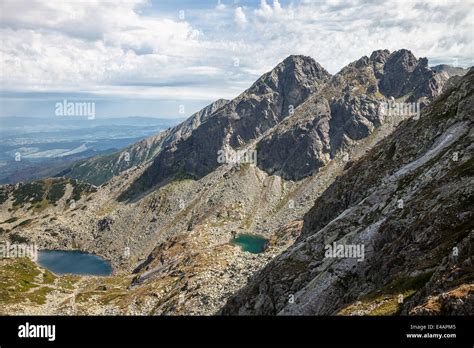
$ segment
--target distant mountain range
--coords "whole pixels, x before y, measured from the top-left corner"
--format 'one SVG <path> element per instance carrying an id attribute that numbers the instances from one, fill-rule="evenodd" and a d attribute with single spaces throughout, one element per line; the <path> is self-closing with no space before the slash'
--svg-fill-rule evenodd
<path id="1" fill-rule="evenodd" d="M 5 313 L 82 314 L 194 314 L 335 315 L 460 314 L 473 313 L 472 237 L 472 150 L 473 70 L 444 66 L 429 67 L 426 58 L 417 59 L 409 50 L 392 51 L 379 50 L 350 64 L 333 76 L 310 57 L 291 55 L 233 100 L 218 100 L 176 126 L 132 144 L 116 152 L 79 161 L 60 172 L 56 178 L 0 187 L 0 240 L 27 240 L 49 249 L 78 249 L 99 254 L 112 262 L 115 272 L 111 278 L 71 279 L 76 306 L 57 305 L 69 302 L 70 294 L 60 301 L 45 297 L 43 304 L 3 302 L 1 307 Z M 236 235 L 258 235 L 267 241 L 264 253 L 250 254 L 233 245 Z M 58 278 L 53 285 L 60 294 L 64 278 Z M 29 263 L 23 267 L 34 270 L 38 267 Z"/>
<path id="2" fill-rule="evenodd" d="M 99 155 L 103 155 L 114 152 L 151 134 L 162 131 L 178 123 L 180 119 L 161 119 L 141 117 L 97 119 L 92 120 L 82 117 L 59 117 L 55 116 L 50 118 L 12 117 L 6 117 L 0 118 L 0 132 L 2 139 L 0 146 L 0 183 L 12 183 L 50 177 L 69 167 L 79 160 Z"/>

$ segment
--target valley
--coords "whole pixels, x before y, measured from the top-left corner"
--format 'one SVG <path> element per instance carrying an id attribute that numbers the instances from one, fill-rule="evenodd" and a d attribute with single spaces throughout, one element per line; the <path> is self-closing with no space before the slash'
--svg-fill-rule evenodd
<path id="1" fill-rule="evenodd" d="M 180 122 L 180 119 L 158 119 L 141 117 L 90 119 L 64 116 L 64 117 L 53 116 L 49 118 L 19 117 L 1 117 L 0 122 L 0 135 L 2 139 L 0 146 L 0 183 L 4 184 L 8 183 L 25 182 L 55 176 L 75 163 L 83 159 L 110 154 L 128 145 L 135 143 L 143 138 L 164 130 Z"/>

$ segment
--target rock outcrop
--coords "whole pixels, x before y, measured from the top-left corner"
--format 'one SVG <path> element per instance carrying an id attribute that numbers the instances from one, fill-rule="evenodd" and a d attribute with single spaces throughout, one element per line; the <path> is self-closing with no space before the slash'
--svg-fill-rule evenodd
<path id="1" fill-rule="evenodd" d="M 318 91 L 330 77 L 329 73 L 311 58 L 302 56 L 290 56 L 271 71 L 265 74 L 260 78 L 247 90 L 213 114 L 212 118 L 197 128 L 189 138 L 182 141 L 174 147 L 160 153 L 139 179 L 122 196 L 123 200 L 128 198 L 173 178 L 181 173 L 185 173 L 195 179 L 199 179 L 218 167 L 218 152 L 228 146 L 235 149 L 251 142 L 289 116 L 293 109 L 296 108 L 310 96 Z"/>
<path id="2" fill-rule="evenodd" d="M 314 173 L 341 152 L 345 151 L 356 142 L 367 137 L 378 127 L 387 122 L 395 123 L 410 115 L 387 115 L 385 106 L 389 101 L 393 103 L 420 103 L 421 109 L 441 93 L 443 84 L 447 78 L 439 78 L 437 74 L 428 67 L 426 58 L 417 59 L 409 50 L 401 50 L 391 53 L 386 50 L 372 52 L 370 58 L 364 57 L 350 64 L 329 80 L 321 91 L 300 106 L 292 117 L 278 125 L 275 130 L 258 143 L 259 167 L 272 174 L 277 174 L 291 180 L 299 180 Z"/>

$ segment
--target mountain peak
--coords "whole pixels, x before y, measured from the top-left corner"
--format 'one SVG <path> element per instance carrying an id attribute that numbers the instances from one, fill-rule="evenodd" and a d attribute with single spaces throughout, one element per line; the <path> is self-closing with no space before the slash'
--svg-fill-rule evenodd
<path id="1" fill-rule="evenodd" d="M 396 98 L 407 94 L 411 89 L 415 93 L 414 98 L 416 99 L 423 95 L 436 94 L 440 88 L 434 84 L 432 86 L 429 82 L 433 77 L 435 73 L 428 68 L 428 62 L 427 58 L 421 58 L 417 59 L 411 51 L 406 49 L 401 49 L 391 53 L 387 50 L 379 50 L 375 51 L 371 54 L 370 59 L 374 65 L 375 76 L 379 79 L 379 88 L 381 93 L 387 96 L 392 96 Z M 413 89 L 417 86 L 416 91 Z"/>
<path id="2" fill-rule="evenodd" d="M 284 59 L 280 64 L 283 63 L 287 64 L 293 62 L 296 64 L 298 64 L 311 63 L 309 64 L 317 63 L 312 57 L 303 55 L 290 55 Z"/>
<path id="3" fill-rule="evenodd" d="M 283 92 L 284 89 L 292 88 L 297 86 L 312 90 L 314 93 L 314 88 L 328 80 L 332 75 L 323 68 L 323 67 L 312 58 L 304 55 L 290 55 L 282 61 L 271 70 L 260 77 L 250 88 L 247 92 L 259 94 L 265 94 L 271 91 Z"/>
<path id="4" fill-rule="evenodd" d="M 387 64 L 393 64 L 396 68 L 400 68 L 405 71 L 409 71 L 411 72 L 415 70 L 418 65 L 426 67 L 428 62 L 427 58 L 423 58 L 417 59 L 413 53 L 409 50 L 405 49 L 401 49 L 393 52 L 388 59 Z"/>
<path id="5" fill-rule="evenodd" d="M 379 63 L 385 63 L 387 59 L 390 55 L 390 51 L 386 49 L 382 49 L 373 51 L 370 56 L 370 60 Z"/>
<path id="6" fill-rule="evenodd" d="M 311 57 L 303 55 L 290 55 L 277 65 L 273 70 L 286 69 L 295 69 L 293 70 L 301 69 L 305 67 L 311 67 L 318 71 L 328 75 L 330 75 L 318 62 Z"/>

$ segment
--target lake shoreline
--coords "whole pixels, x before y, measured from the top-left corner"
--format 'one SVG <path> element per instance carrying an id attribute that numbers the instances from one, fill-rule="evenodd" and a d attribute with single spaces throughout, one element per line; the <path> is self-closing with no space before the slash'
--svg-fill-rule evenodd
<path id="1" fill-rule="evenodd" d="M 79 250 L 68 250 L 40 249 L 35 263 L 56 275 L 59 276 L 70 274 L 81 276 L 112 276 L 114 273 L 114 269 L 111 262 L 102 256 L 92 253 Z"/>

